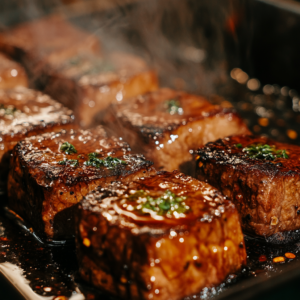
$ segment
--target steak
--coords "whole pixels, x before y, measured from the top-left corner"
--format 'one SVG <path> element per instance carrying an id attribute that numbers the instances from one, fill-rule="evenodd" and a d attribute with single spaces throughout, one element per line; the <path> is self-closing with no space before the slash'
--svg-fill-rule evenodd
<path id="1" fill-rule="evenodd" d="M 133 181 L 125 185 L 116 181 L 106 188 L 99 187 L 84 197 L 78 208 L 76 215 L 76 241 L 81 277 L 87 282 L 122 299 L 160 299 L 177 300 L 182 299 L 186 296 L 198 293 L 202 288 L 220 284 L 229 273 L 237 271 L 246 261 L 246 252 L 238 214 L 233 204 L 225 199 L 219 192 L 208 184 L 176 172 L 160 172 L 156 175 Z"/>
<path id="2" fill-rule="evenodd" d="M 26 73 L 23 67 L 18 63 L 10 59 L 5 55 L 1 53 L 0 54 L 0 89 L 9 89 L 13 88 L 17 86 L 22 86 L 27 87 L 28 85 L 28 81 Z"/>
<path id="3" fill-rule="evenodd" d="M 199 180 L 205 180 L 213 186 L 217 188 L 225 195 L 234 202 L 236 207 L 240 214 L 242 222 L 242 227 L 245 233 L 265 237 L 268 241 L 277 242 L 281 241 L 286 242 L 286 233 L 300 228 L 300 196 L 299 192 L 300 184 L 300 165 L 299 161 L 300 147 L 293 145 L 279 143 L 265 137 L 246 135 L 240 135 L 217 140 L 216 142 L 209 143 L 198 150 L 197 165 L 196 175 Z"/>
<path id="4" fill-rule="evenodd" d="M 129 101 L 111 106 L 105 115 L 101 123 L 112 133 L 117 136 L 121 136 L 127 140 L 131 146 L 133 150 L 145 154 L 149 159 L 153 161 L 156 168 L 171 171 L 178 169 L 185 173 L 192 174 L 195 169 L 194 161 L 192 161 L 192 154 L 194 150 L 208 142 L 230 135 L 249 132 L 246 126 L 242 120 L 232 109 L 224 108 L 210 104 L 205 98 L 164 88 L 158 91 L 139 96 Z"/>
<path id="5" fill-rule="evenodd" d="M 93 119 L 112 103 L 119 101 L 123 101 L 131 97 L 157 89 L 158 85 L 158 81 L 156 73 L 148 67 L 146 63 L 141 59 L 135 56 L 123 53 L 114 53 L 105 57 L 98 55 L 79 55 L 71 57 L 65 60 L 63 64 L 60 61 L 52 65 L 53 72 L 49 74 L 47 84 L 44 91 L 68 107 L 74 110 L 76 117 L 79 121 L 82 127 L 89 127 L 95 123 Z"/>
<path id="6" fill-rule="evenodd" d="M 30 79 L 32 85 L 46 93 L 74 111 L 77 119 L 82 127 L 92 127 L 94 116 L 114 101 L 118 101 L 157 89 L 158 81 L 156 73 L 148 67 L 143 60 L 135 56 L 123 53 L 115 53 L 105 56 L 101 55 L 99 42 L 96 37 L 77 28 L 58 16 L 51 16 L 45 18 L 20 25 L 0 36 L 0 48 L 11 56 L 21 61 L 28 71 Z"/>
<path id="7" fill-rule="evenodd" d="M 138 178 L 155 172 L 151 162 L 145 160 L 143 155 L 131 154 L 127 143 L 122 142 L 115 138 L 107 138 L 105 131 L 100 127 L 89 130 L 71 130 L 45 134 L 27 138 L 17 144 L 13 152 L 8 182 L 8 207 L 29 222 L 38 235 L 42 238 L 57 240 L 71 238 L 74 234 L 73 214 L 74 206 L 89 192 L 98 186 L 105 186 L 116 180 L 126 183 Z"/>
<path id="8" fill-rule="evenodd" d="M 1 192 L 4 192 L 8 174 L 9 157 L 13 148 L 18 141 L 30 136 L 46 132 L 59 130 L 73 127 L 74 119 L 73 112 L 52 99 L 48 95 L 23 87 L 19 87 L 9 90 L 0 90 L 0 186 Z"/>
<path id="9" fill-rule="evenodd" d="M 85 32 L 69 23 L 62 17 L 58 15 L 51 15 L 43 18 L 21 24 L 0 34 L 0 50 L 22 63 L 28 72 L 32 84 L 42 87 L 46 84 L 46 79 L 43 75 L 47 73 L 52 62 L 62 62 L 67 58 L 83 53 L 100 53 L 100 44 L 98 40 L 95 36 Z"/>

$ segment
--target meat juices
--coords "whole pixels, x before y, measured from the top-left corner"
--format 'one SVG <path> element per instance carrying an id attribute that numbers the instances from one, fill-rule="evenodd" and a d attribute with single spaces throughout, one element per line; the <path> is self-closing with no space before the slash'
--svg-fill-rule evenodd
<path id="1" fill-rule="evenodd" d="M 26 73 L 23 67 L 19 64 L 10 59 L 5 55 L 1 53 L 0 54 L 0 89 L 10 89 L 19 86 L 27 87 L 28 85 L 28 81 Z"/>
<path id="2" fill-rule="evenodd" d="M 73 126 L 74 120 L 73 112 L 52 99 L 49 96 L 39 92 L 22 87 L 18 87 L 10 90 L 0 90 L 0 193 L 5 192 L 8 172 L 9 161 L 9 157 L 13 148 L 18 141 L 30 136 L 47 132 L 70 128 Z"/>
<path id="3" fill-rule="evenodd" d="M 133 150 L 145 154 L 149 159 L 153 161 L 156 168 L 171 171 L 178 169 L 186 173 L 191 174 L 195 169 L 194 163 L 191 163 L 193 150 L 210 141 L 214 141 L 218 138 L 230 135 L 249 132 L 246 126 L 242 120 L 232 109 L 224 108 L 210 104 L 205 98 L 164 88 L 158 91 L 139 96 L 126 102 L 118 104 L 110 108 L 101 124 L 105 126 L 115 135 L 124 137 L 131 146 Z"/>
<path id="4" fill-rule="evenodd" d="M 299 161 L 300 151 L 300 146 L 279 143 L 264 137 L 242 135 L 221 139 L 213 143 L 209 143 L 197 151 L 199 156 L 197 162 L 197 178 L 201 180 L 206 179 L 208 183 L 219 189 L 222 193 L 231 199 L 234 203 L 241 216 L 243 230 L 247 233 L 265 237 L 271 237 L 267 240 L 274 242 L 287 241 L 287 238 L 293 238 L 284 235 L 290 231 L 300 229 L 300 197 L 299 190 L 300 184 L 299 175 L 300 165 Z M 249 149 L 252 145 L 257 145 L 266 149 L 263 155 L 268 155 L 269 150 L 263 145 L 275 146 L 272 157 L 268 156 L 257 158 L 252 158 L 248 156 L 255 155 Z"/>
<path id="5" fill-rule="evenodd" d="M 162 299 L 178 300 L 197 293 L 203 288 L 221 283 L 229 273 L 237 271 L 246 261 L 246 252 L 238 214 L 233 204 L 225 199 L 219 192 L 208 184 L 176 172 L 161 172 L 156 175 L 131 182 L 127 185 L 114 183 L 106 189 L 98 188 L 87 195 L 79 205 L 76 215 L 76 241 L 81 277 L 91 284 L 122 299 Z"/>
<path id="6" fill-rule="evenodd" d="M 142 155 L 131 154 L 127 143 L 122 142 L 114 138 L 107 138 L 105 131 L 100 127 L 91 130 L 65 131 L 58 133 L 49 133 L 28 138 L 18 143 L 14 149 L 11 164 L 8 183 L 8 206 L 31 224 L 40 237 L 58 240 L 74 236 L 73 212 L 74 206 L 89 192 L 99 186 L 105 186 L 116 180 L 127 183 L 143 176 L 147 176 L 155 171 L 151 166 L 151 162 L 145 160 Z"/>
<path id="7" fill-rule="evenodd" d="M 70 57 L 62 64 L 60 61 L 57 65 L 52 64 L 54 71 L 49 77 L 45 92 L 49 94 L 60 102 L 74 110 L 77 119 L 79 120 L 82 127 L 90 127 L 94 122 L 95 117 L 105 109 L 112 103 L 125 100 L 125 99 L 154 90 L 158 89 L 158 81 L 156 73 L 150 69 L 143 60 L 135 56 L 123 53 L 114 53 L 105 57 L 93 55 L 79 55 L 74 57 Z"/>
<path id="8" fill-rule="evenodd" d="M 33 85 L 56 99 L 64 105 L 74 110 L 77 119 L 82 127 L 90 127 L 96 114 L 105 108 L 113 101 L 118 101 L 157 89 L 158 85 L 158 79 L 156 73 L 148 67 L 142 59 L 132 55 L 121 53 L 116 53 L 103 57 L 100 53 L 100 45 L 96 37 L 73 26 L 62 18 L 57 16 L 52 16 L 21 25 L 0 36 L 0 48 L 16 59 L 20 60 L 26 67 Z"/>

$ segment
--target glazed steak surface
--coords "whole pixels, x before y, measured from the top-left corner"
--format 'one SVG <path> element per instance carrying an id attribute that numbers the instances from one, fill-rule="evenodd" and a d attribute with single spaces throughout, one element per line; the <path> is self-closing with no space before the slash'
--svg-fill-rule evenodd
<path id="1" fill-rule="evenodd" d="M 28 81 L 26 73 L 23 67 L 18 63 L 10 59 L 5 55 L 1 53 L 0 54 L 0 89 L 9 89 L 13 88 L 17 86 L 22 86 L 27 87 L 28 85 Z"/>
<path id="2" fill-rule="evenodd" d="M 0 90 L 0 180 L 3 185 L 7 178 L 10 153 L 17 142 L 26 137 L 55 130 L 59 130 L 73 126 L 74 120 L 73 112 L 52 99 L 46 94 L 22 87 L 18 87 L 10 90 Z"/>
<path id="3" fill-rule="evenodd" d="M 51 15 L 46 17 L 29 22 L 24 23 L 17 26 L 0 34 L 0 50 L 12 57 L 22 62 L 26 68 L 30 76 L 31 81 L 42 86 L 46 83 L 43 77 L 44 73 L 49 72 L 49 67 L 53 62 L 57 63 L 58 61 L 63 62 L 66 58 L 83 53 L 99 53 L 100 49 L 100 45 L 98 39 L 93 35 L 85 32 L 74 26 L 59 15 Z"/>
<path id="4" fill-rule="evenodd" d="M 242 218 L 242 226 L 245 232 L 266 237 L 271 236 L 275 234 L 298 229 L 300 228 L 300 196 L 299 192 L 300 182 L 299 178 L 300 170 L 299 156 L 300 154 L 300 147 L 292 145 L 279 143 L 264 137 L 241 135 L 243 136 L 234 136 L 218 140 L 213 143 L 209 143 L 198 150 L 199 156 L 197 162 L 197 178 L 201 180 L 205 180 L 217 188 L 234 202 Z M 264 158 L 251 158 L 245 148 L 250 147 L 252 145 L 266 145 L 275 146 L 274 158 L 267 156 Z M 277 234 L 279 240 L 281 235 Z M 286 153 L 284 156 L 279 153 Z"/>
<path id="5" fill-rule="evenodd" d="M 143 156 L 130 153 L 128 144 L 121 142 L 115 138 L 107 138 L 105 131 L 100 127 L 87 131 L 79 130 L 62 131 L 58 133 L 49 133 L 28 138 L 18 143 L 14 149 L 11 164 L 8 183 L 8 203 L 9 207 L 30 223 L 39 235 L 53 239 L 61 239 L 70 237 L 74 234 L 73 213 L 74 205 L 80 201 L 84 195 L 98 186 L 105 186 L 115 180 L 126 183 L 155 171 L 151 167 L 152 163 L 145 160 Z"/>
<path id="6" fill-rule="evenodd" d="M 44 91 L 60 101 L 60 102 L 74 110 L 81 126 L 88 127 L 92 124 L 96 115 L 107 107 L 111 103 L 119 101 L 124 101 L 125 99 L 157 89 L 158 85 L 158 81 L 156 73 L 148 67 L 145 61 L 135 56 L 123 53 L 113 53 L 106 56 L 81 54 L 69 57 L 62 62 L 59 60 L 51 64 L 53 72 L 48 74 L 47 84 Z"/>
<path id="7" fill-rule="evenodd" d="M 191 153 L 199 147 L 206 143 L 228 135 L 240 133 L 248 133 L 248 129 L 239 116 L 231 109 L 227 109 L 210 104 L 205 98 L 164 88 L 154 92 L 139 96 L 129 101 L 112 106 L 107 113 L 102 123 L 112 132 L 116 135 L 124 137 L 130 144 L 134 150 L 143 153 L 152 160 L 157 168 L 172 171 L 176 169 L 184 170 L 184 164 L 190 162 L 192 158 Z"/>
<path id="8" fill-rule="evenodd" d="M 229 273 L 237 271 L 246 261 L 246 253 L 238 215 L 234 205 L 228 201 L 214 188 L 208 184 L 176 172 L 161 172 L 156 175 L 133 181 L 126 185 L 115 182 L 106 189 L 100 187 L 87 195 L 79 205 L 76 215 L 76 237 L 78 256 L 80 267 L 80 274 L 84 280 L 101 289 L 123 299 L 182 299 L 186 296 L 196 294 L 204 287 L 219 284 Z"/>

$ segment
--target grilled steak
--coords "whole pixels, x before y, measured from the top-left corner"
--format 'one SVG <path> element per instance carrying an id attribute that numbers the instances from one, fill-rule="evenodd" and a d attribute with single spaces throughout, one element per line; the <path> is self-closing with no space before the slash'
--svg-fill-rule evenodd
<path id="1" fill-rule="evenodd" d="M 99 53 L 100 49 L 100 45 L 98 40 L 95 36 L 85 32 L 75 27 L 58 15 L 51 15 L 51 16 L 21 24 L 5 32 L 0 34 L 0 49 L 15 59 L 20 61 L 26 68 L 29 74 L 31 81 L 42 88 L 47 82 L 47 75 L 51 70 L 51 63 L 63 62 L 67 58 L 83 53 Z"/>
<path id="2" fill-rule="evenodd" d="M 205 99 L 199 96 L 192 95 L 167 89 L 161 89 L 158 91 L 149 93 L 131 100 L 111 107 L 106 114 L 102 123 L 115 135 L 124 137 L 135 151 L 143 153 L 152 160 L 157 168 L 171 171 L 179 169 L 190 174 L 195 168 L 194 164 L 187 169 L 185 167 L 192 159 L 191 153 L 200 146 L 206 143 L 228 135 L 243 133 L 248 133 L 248 129 L 239 116 L 231 109 L 225 109 L 211 104 Z"/>
<path id="3" fill-rule="evenodd" d="M 74 232 L 73 215 L 74 205 L 81 200 L 83 196 L 98 186 L 104 187 L 112 181 L 119 180 L 125 183 L 154 172 L 151 162 L 146 161 L 143 156 L 131 154 L 127 143 L 121 142 L 115 138 L 107 138 L 105 132 L 101 127 L 86 131 L 81 130 L 62 131 L 58 133 L 49 133 L 28 138 L 18 143 L 14 149 L 11 164 L 8 183 L 8 203 L 9 207 L 30 223 L 40 236 L 55 239 L 64 239 L 72 236 Z"/>
<path id="4" fill-rule="evenodd" d="M 46 132 L 59 130 L 73 126 L 74 118 L 72 111 L 64 107 L 46 95 L 23 87 L 18 87 L 11 90 L 0 90 L 0 183 L 0 188 L 3 193 L 7 177 L 8 171 L 9 157 L 12 150 L 16 143 L 26 137 Z"/>
<path id="5" fill-rule="evenodd" d="M 5 55 L 1 53 L 0 54 L 0 89 L 9 89 L 13 88 L 17 86 L 22 86 L 27 87 L 28 83 L 28 81 L 26 73 L 23 67 L 19 64 L 10 59 Z"/>
<path id="6" fill-rule="evenodd" d="M 123 299 L 182 299 L 186 296 L 197 293 L 204 287 L 215 285 L 223 281 L 228 274 L 237 270 L 246 262 L 246 255 L 242 232 L 240 226 L 238 214 L 232 203 L 226 200 L 216 189 L 205 183 L 179 173 L 160 172 L 156 175 L 131 182 L 127 185 L 114 183 L 106 189 L 100 187 L 87 195 L 79 205 L 76 217 L 76 236 L 80 273 L 84 280 L 99 288 Z"/>
<path id="7" fill-rule="evenodd" d="M 94 116 L 109 105 L 113 101 L 118 101 L 157 89 L 158 81 L 156 73 L 150 69 L 142 59 L 128 54 L 116 53 L 103 57 L 99 52 L 100 47 L 97 38 L 74 27 L 59 16 L 52 16 L 46 18 L 21 25 L 9 31 L 0 38 L 0 49 L 6 52 L 23 63 L 28 71 L 33 85 L 37 88 L 48 94 L 69 108 L 74 110 L 76 117 L 80 122 L 81 126 L 88 127 L 92 125 Z"/>
<path id="8" fill-rule="evenodd" d="M 49 77 L 44 91 L 68 107 L 74 110 L 76 117 L 80 122 L 80 125 L 84 127 L 90 127 L 93 123 L 95 116 L 109 106 L 110 103 L 119 101 L 157 89 L 158 83 L 157 77 L 155 72 L 149 69 L 145 62 L 137 57 L 122 53 L 115 53 L 106 57 L 91 55 L 81 55 L 70 57 L 62 64 L 60 61 L 51 67 L 55 70 Z"/>
<path id="9" fill-rule="evenodd" d="M 265 137 L 247 136 L 244 135 L 225 138 L 206 145 L 198 150 L 197 169 L 196 173 L 198 179 L 205 180 L 219 190 L 233 201 L 242 218 L 242 224 L 243 230 L 247 233 L 265 237 L 274 237 L 267 240 L 280 242 L 285 237 L 284 232 L 295 230 L 300 228 L 300 198 L 299 193 L 300 179 L 299 181 L 300 167 L 299 159 L 300 151 L 300 147 L 276 142 Z"/>

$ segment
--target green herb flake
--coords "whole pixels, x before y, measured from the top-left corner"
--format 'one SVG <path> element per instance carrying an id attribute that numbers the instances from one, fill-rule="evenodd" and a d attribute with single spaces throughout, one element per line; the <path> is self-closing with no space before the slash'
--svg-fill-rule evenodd
<path id="1" fill-rule="evenodd" d="M 58 164 L 61 165 L 68 165 L 74 167 L 78 167 L 79 165 L 79 164 L 78 160 L 62 160 L 64 161 L 59 161 Z"/>
<path id="2" fill-rule="evenodd" d="M 77 151 L 73 145 L 67 142 L 65 142 L 61 145 L 60 150 L 63 151 L 67 154 L 72 154 L 77 153 Z"/>
<path id="3" fill-rule="evenodd" d="M 181 115 L 183 114 L 183 110 L 181 106 L 180 101 L 177 99 L 173 99 L 166 101 L 166 104 L 165 102 L 167 109 L 167 111 L 172 115 L 177 114 Z"/>
<path id="4" fill-rule="evenodd" d="M 120 159 L 109 156 L 103 159 L 101 159 L 97 158 L 98 154 L 98 153 L 93 152 L 95 153 L 89 153 L 88 155 L 89 159 L 83 163 L 87 166 L 92 166 L 97 168 L 104 167 L 108 168 L 109 169 L 113 169 L 118 165 L 122 164 L 123 165 L 127 165 L 127 162 Z"/>
<path id="5" fill-rule="evenodd" d="M 151 214 L 155 213 L 157 215 L 164 216 L 168 215 L 169 216 L 173 216 L 175 212 L 178 213 L 186 213 L 190 211 L 190 207 L 186 205 L 184 201 L 188 198 L 184 196 L 178 196 L 175 194 L 168 190 L 160 197 L 154 198 L 149 195 L 143 190 L 138 190 L 133 194 L 128 197 L 128 200 L 131 201 L 138 202 L 134 206 L 134 210 L 142 214 Z"/>
<path id="6" fill-rule="evenodd" d="M 239 143 L 234 146 L 237 148 L 242 148 L 242 144 Z"/>
<path id="7" fill-rule="evenodd" d="M 244 148 L 243 147 L 243 152 L 245 152 L 248 157 L 256 159 L 274 160 L 278 158 L 283 158 L 288 159 L 289 157 L 286 151 L 287 150 L 277 150 L 275 145 L 269 146 L 271 145 L 265 144 L 253 144 L 249 146 Z"/>
<path id="8" fill-rule="evenodd" d="M 17 112 L 20 113 L 21 111 L 14 107 L 15 106 L 9 105 L 7 106 L 3 104 L 0 104 L 0 116 L 3 115 L 9 115 L 14 116 Z"/>

